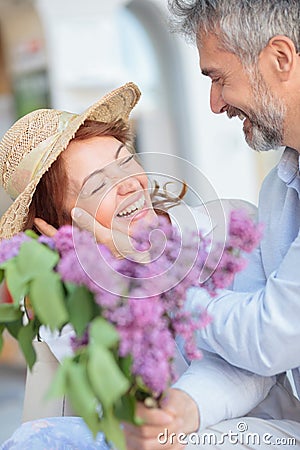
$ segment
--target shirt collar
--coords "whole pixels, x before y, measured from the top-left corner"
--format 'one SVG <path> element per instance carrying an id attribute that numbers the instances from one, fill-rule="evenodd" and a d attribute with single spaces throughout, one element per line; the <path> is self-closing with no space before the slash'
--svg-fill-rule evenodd
<path id="1" fill-rule="evenodd" d="M 278 165 L 278 175 L 280 179 L 286 183 L 290 183 L 295 177 L 299 171 L 300 161 L 300 156 L 298 152 L 290 147 L 286 147 L 286 148 L 282 156 Z"/>

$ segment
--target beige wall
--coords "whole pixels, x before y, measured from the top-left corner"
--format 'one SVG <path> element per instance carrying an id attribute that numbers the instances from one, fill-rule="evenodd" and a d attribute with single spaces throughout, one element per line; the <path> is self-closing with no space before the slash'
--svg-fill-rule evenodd
<path id="1" fill-rule="evenodd" d="M 43 40 L 43 30 L 39 18 L 35 9 L 31 1 L 24 0 L 21 2 L 16 2 L 13 0 L 0 0 L 0 21 L 2 32 L 3 43 L 5 48 L 6 63 L 10 72 L 14 71 L 16 62 L 23 50 L 24 52 L 24 46 L 28 41 L 36 39 Z"/>

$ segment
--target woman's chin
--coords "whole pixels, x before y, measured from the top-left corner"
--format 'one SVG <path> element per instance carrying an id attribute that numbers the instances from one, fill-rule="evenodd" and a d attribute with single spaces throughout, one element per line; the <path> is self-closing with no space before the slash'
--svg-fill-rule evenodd
<path id="1" fill-rule="evenodd" d="M 137 212 L 131 217 L 116 217 L 112 226 L 113 228 L 117 229 L 122 232 L 130 235 L 131 236 L 139 230 L 149 226 L 155 226 L 157 223 L 157 216 L 152 208 L 145 208 L 142 210 Z"/>

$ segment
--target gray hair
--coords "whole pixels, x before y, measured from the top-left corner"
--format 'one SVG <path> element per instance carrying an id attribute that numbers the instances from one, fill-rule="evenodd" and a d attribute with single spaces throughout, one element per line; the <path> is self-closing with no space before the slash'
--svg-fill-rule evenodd
<path id="1" fill-rule="evenodd" d="M 211 33 L 216 34 L 225 50 L 229 51 L 238 56 L 243 64 L 247 65 L 256 62 L 260 53 L 272 37 L 278 35 L 285 35 L 293 41 L 297 52 L 300 48 L 300 0 L 168 0 L 169 10 L 173 16 L 172 29 L 184 34 L 190 40 L 201 39 L 202 34 Z"/>

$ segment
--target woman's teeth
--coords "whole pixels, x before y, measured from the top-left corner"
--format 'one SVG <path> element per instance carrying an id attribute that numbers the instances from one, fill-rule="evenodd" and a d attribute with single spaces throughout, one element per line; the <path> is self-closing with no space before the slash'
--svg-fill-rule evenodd
<path id="1" fill-rule="evenodd" d="M 131 215 L 132 213 L 137 211 L 141 209 L 144 205 L 145 201 L 145 197 L 143 195 L 140 199 L 117 214 L 118 217 L 122 217 Z"/>

